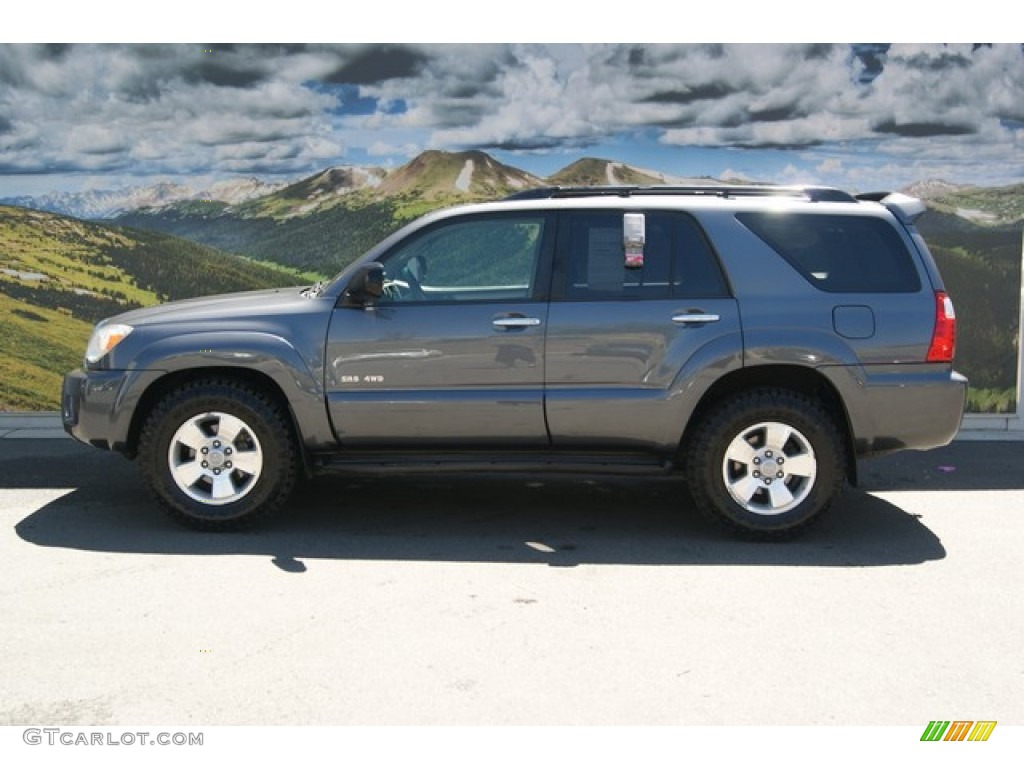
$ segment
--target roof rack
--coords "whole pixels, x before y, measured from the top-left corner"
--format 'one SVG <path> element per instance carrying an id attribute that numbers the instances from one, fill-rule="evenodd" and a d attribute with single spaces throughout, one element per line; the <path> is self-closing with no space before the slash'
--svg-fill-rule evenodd
<path id="1" fill-rule="evenodd" d="M 724 198 L 770 196 L 803 198 L 813 202 L 858 202 L 855 197 L 844 191 L 830 187 L 810 186 L 723 185 L 689 186 L 664 185 L 610 185 L 606 186 L 549 186 L 525 190 L 506 196 L 505 201 L 606 196 L 630 197 L 639 196 L 676 195 L 710 196 Z"/>

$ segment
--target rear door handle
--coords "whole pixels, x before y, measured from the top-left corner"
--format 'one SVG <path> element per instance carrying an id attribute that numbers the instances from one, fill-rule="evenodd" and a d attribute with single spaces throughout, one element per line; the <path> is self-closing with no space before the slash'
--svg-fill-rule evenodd
<path id="1" fill-rule="evenodd" d="M 672 322 L 681 325 L 696 323 L 702 324 L 716 322 L 720 320 L 719 314 L 701 313 L 680 313 L 672 316 Z"/>
<path id="2" fill-rule="evenodd" d="M 540 318 L 517 316 L 507 316 L 505 317 L 499 317 L 492 319 L 492 325 L 497 329 L 504 330 L 525 328 L 539 326 L 541 322 Z"/>

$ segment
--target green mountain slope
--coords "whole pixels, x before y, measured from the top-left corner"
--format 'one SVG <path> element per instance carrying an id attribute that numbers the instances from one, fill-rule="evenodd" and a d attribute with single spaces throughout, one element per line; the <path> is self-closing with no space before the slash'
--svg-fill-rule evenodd
<path id="1" fill-rule="evenodd" d="M 352 167 L 332 167 L 299 181 L 273 193 L 253 199 L 229 209 L 227 205 L 222 206 L 222 210 L 210 213 L 229 213 L 244 218 L 271 218 L 279 221 L 323 211 L 346 203 L 352 194 L 364 189 L 371 190 L 378 185 L 387 173 L 385 169 Z"/>
<path id="2" fill-rule="evenodd" d="M 430 210 L 461 203 L 498 199 L 520 190 L 543 185 L 542 180 L 478 151 L 448 152 L 429 150 L 389 173 L 381 169 L 331 168 L 275 192 L 237 206 L 189 201 L 157 209 L 142 209 L 117 217 L 117 223 L 141 229 L 167 233 L 212 247 L 328 276 L 334 274 L 396 229 Z"/>
<path id="3" fill-rule="evenodd" d="M 586 186 L 615 185 L 653 185 L 666 183 L 664 177 L 643 171 L 625 164 L 598 158 L 582 158 L 547 178 L 547 182 L 554 185 L 565 186 L 575 185 Z"/>
<path id="4" fill-rule="evenodd" d="M 373 192 L 375 196 L 411 202 L 429 201 L 444 204 L 469 201 L 499 199 L 517 191 L 542 185 L 541 180 L 521 170 L 502 164 L 486 153 L 478 151 L 452 152 L 428 150 L 389 174 Z"/>
<path id="5" fill-rule="evenodd" d="M 399 212 L 393 202 L 385 200 L 377 201 L 362 195 L 356 195 L 313 213 L 280 217 L 268 215 L 259 216 L 227 210 L 216 216 L 190 214 L 179 209 L 141 210 L 117 218 L 119 224 L 142 230 L 165 233 L 226 251 L 308 272 L 313 277 L 330 277 L 400 226 L 413 217 Z"/>
<path id="6" fill-rule="evenodd" d="M 215 251 L 208 247 L 164 234 L 111 227 L 22 208 L 0 207 L 0 409 L 57 409 L 61 375 L 79 364 L 92 325 L 101 319 L 129 309 L 174 299 L 224 292 L 297 284 L 302 280 L 293 273 Z"/>

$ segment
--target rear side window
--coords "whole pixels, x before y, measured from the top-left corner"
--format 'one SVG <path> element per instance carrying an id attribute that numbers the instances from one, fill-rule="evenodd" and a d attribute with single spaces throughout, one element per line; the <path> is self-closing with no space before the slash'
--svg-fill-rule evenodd
<path id="1" fill-rule="evenodd" d="M 789 213 L 746 212 L 737 214 L 737 219 L 778 253 L 807 280 L 820 290 L 837 293 L 909 293 L 920 291 L 920 279 L 906 245 L 892 226 L 885 221 L 875 217 Z"/>
<path id="2" fill-rule="evenodd" d="M 645 212 L 646 236 L 643 268 L 625 268 L 624 263 L 623 236 L 623 211 L 609 212 L 575 212 L 562 214 L 559 242 L 565 271 L 565 296 L 570 299 L 589 300 L 696 298 L 728 297 L 729 291 L 715 257 L 697 224 L 688 215 L 662 212 Z"/>

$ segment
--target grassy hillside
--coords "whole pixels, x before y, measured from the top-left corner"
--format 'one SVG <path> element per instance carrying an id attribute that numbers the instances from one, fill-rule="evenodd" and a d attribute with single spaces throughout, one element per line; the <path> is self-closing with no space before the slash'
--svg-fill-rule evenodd
<path id="1" fill-rule="evenodd" d="M 197 216 L 177 210 L 141 211 L 119 217 L 117 222 L 137 229 L 165 233 L 270 263 L 274 262 L 302 272 L 314 279 L 331 276 L 411 218 L 399 212 L 392 201 L 376 201 L 356 194 L 342 204 L 319 210 L 315 214 L 297 215 L 281 218 L 245 216 L 233 211 L 226 211 L 220 216 Z"/>
<path id="2" fill-rule="evenodd" d="M 304 280 L 278 266 L 264 265 L 164 234 L 109 227 L 52 214 L 12 207 L 0 207 L 0 409 L 58 409 L 62 373 L 79 366 L 92 325 L 100 319 L 131 309 L 167 300 L 231 291 L 293 285 Z"/>
<path id="3" fill-rule="evenodd" d="M 92 323 L 71 316 L 64 310 L 45 308 L 17 300 L 0 293 L 0 410 L 58 410 L 62 374 L 80 365 Z"/>

